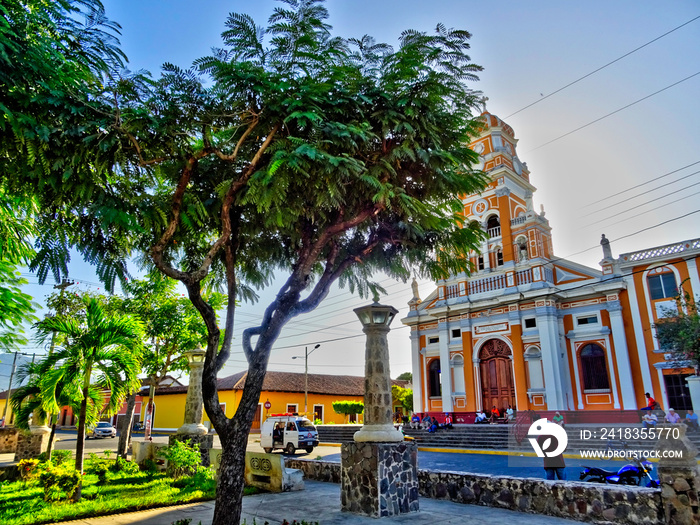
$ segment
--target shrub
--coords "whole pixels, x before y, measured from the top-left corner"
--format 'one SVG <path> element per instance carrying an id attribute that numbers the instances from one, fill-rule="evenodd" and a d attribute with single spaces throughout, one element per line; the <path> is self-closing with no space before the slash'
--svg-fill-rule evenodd
<path id="1" fill-rule="evenodd" d="M 162 455 L 168 462 L 167 471 L 175 480 L 183 476 L 191 476 L 196 473 L 197 467 L 201 465 L 201 453 L 197 444 L 191 444 L 189 439 L 183 442 L 174 440 L 171 445 L 162 450 Z"/>
<path id="2" fill-rule="evenodd" d="M 100 484 L 105 483 L 107 479 L 108 472 L 112 466 L 112 463 L 106 458 L 101 458 L 95 453 L 90 453 L 87 467 L 86 467 L 85 471 L 89 473 L 97 475 Z"/>
<path id="3" fill-rule="evenodd" d="M 69 460 L 72 456 L 72 452 L 69 450 L 56 450 L 52 452 L 51 459 L 52 463 L 58 466 L 63 464 Z"/>
<path id="4" fill-rule="evenodd" d="M 139 467 L 136 463 L 128 461 L 120 457 L 117 457 L 116 461 L 111 465 L 110 470 L 114 472 L 122 472 L 131 475 L 135 474 L 139 471 Z"/>
<path id="5" fill-rule="evenodd" d="M 17 466 L 19 471 L 20 478 L 26 483 L 36 478 L 37 474 L 37 467 L 39 464 L 39 459 L 25 459 L 20 461 L 19 461 Z"/>
<path id="6" fill-rule="evenodd" d="M 64 465 L 58 466 L 52 466 L 47 463 L 47 468 L 40 474 L 40 483 L 43 488 L 45 501 L 57 501 L 63 499 L 71 499 L 81 482 L 81 477 L 79 472 Z"/>

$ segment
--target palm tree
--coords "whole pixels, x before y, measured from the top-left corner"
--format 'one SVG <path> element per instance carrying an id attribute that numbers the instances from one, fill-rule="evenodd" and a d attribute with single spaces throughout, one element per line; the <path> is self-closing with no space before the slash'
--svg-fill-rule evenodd
<path id="1" fill-rule="evenodd" d="M 91 387 L 95 386 L 112 394 L 102 412 L 107 416 L 116 413 L 127 394 L 139 386 L 140 359 L 141 351 L 135 348 L 141 345 L 143 329 L 141 321 L 134 317 L 125 315 L 106 315 L 104 308 L 96 298 L 85 297 L 85 316 L 80 318 L 65 316 L 57 316 L 44 319 L 36 325 L 40 338 L 46 340 L 54 333 L 64 337 L 64 347 L 46 358 L 47 370 L 40 379 L 42 407 L 47 413 L 57 413 L 60 407 L 59 393 L 64 390 L 74 392 L 80 402 L 78 417 L 78 431 L 76 451 L 76 468 L 82 475 L 86 424 Z M 73 499 L 79 499 L 82 491 L 79 487 Z"/>
<path id="2" fill-rule="evenodd" d="M 41 385 L 41 378 L 49 370 L 45 359 L 36 362 L 23 365 L 18 371 L 17 377 L 19 382 L 24 384 L 13 392 L 11 398 L 11 404 L 15 419 L 15 426 L 24 430 L 30 430 L 30 417 L 36 425 L 38 416 L 44 422 L 54 415 L 46 412 L 43 407 Z M 88 394 L 86 421 L 88 425 L 96 423 L 103 405 L 103 396 L 98 386 L 92 385 Z M 69 406 L 74 414 L 80 412 L 80 397 L 75 391 L 71 384 L 65 384 L 57 390 L 56 395 L 59 406 Z M 52 448 L 56 425 L 55 420 L 51 427 L 51 433 L 46 452 L 47 458 L 51 460 Z"/>

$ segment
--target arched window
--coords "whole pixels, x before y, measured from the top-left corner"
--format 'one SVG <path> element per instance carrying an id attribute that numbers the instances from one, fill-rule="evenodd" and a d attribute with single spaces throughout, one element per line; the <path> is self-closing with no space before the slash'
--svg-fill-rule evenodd
<path id="1" fill-rule="evenodd" d="M 458 354 L 453 357 L 452 361 L 453 379 L 453 389 L 455 393 L 465 393 L 464 363 L 464 358 Z"/>
<path id="2" fill-rule="evenodd" d="M 678 293 L 675 276 L 673 272 L 665 272 L 647 276 L 647 279 L 649 290 L 651 300 L 655 300 L 675 297 Z"/>
<path id="3" fill-rule="evenodd" d="M 500 223 L 499 219 L 497 215 L 492 215 L 488 218 L 487 223 L 487 229 L 496 228 L 496 227 L 500 227 Z"/>
<path id="4" fill-rule="evenodd" d="M 499 248 L 496 252 L 496 264 L 497 266 L 501 266 L 504 264 L 503 255 L 502 249 Z"/>
<path id="5" fill-rule="evenodd" d="M 441 375 L 440 359 L 434 359 L 429 363 L 428 377 L 429 397 L 441 397 L 441 380 L 440 373 Z"/>
<path id="6" fill-rule="evenodd" d="M 584 390 L 595 390 L 610 389 L 605 351 L 597 345 L 593 344 L 586 344 L 580 352 L 580 361 L 582 372 Z"/>

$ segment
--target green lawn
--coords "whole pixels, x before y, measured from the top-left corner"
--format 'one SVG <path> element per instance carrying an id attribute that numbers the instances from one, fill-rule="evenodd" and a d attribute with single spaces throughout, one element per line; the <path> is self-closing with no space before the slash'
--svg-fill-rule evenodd
<path id="1" fill-rule="evenodd" d="M 38 481 L 5 483 L 0 484 L 0 522 L 4 525 L 39 524 L 139 510 L 161 506 L 215 499 L 215 484 L 213 480 L 200 481 L 196 486 L 184 479 L 174 484 L 173 479 L 162 473 L 149 475 L 144 472 L 130 473 L 109 473 L 108 481 L 99 485 L 97 475 L 87 474 L 83 477 L 83 496 L 80 502 L 44 502 L 43 497 L 43 490 Z"/>

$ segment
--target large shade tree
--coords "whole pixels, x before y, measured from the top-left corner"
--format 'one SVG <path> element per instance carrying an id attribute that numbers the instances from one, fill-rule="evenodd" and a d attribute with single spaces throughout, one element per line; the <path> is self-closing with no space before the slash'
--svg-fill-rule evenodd
<path id="1" fill-rule="evenodd" d="M 64 345 L 45 358 L 43 364 L 45 371 L 38 382 L 43 410 L 47 413 L 56 413 L 60 410 L 62 393 L 71 392 L 79 402 L 77 438 L 75 468 L 82 474 L 83 467 L 85 435 L 92 389 L 96 386 L 101 391 L 110 393 L 100 411 L 106 416 L 112 415 L 118 411 L 126 396 L 139 385 L 140 360 L 143 326 L 136 317 L 115 314 L 107 315 L 103 306 L 96 298 L 88 297 L 85 301 L 85 317 L 58 316 L 48 317 L 35 325 L 40 339 L 47 339 L 54 334 L 59 334 L 63 337 Z M 81 493 L 80 488 L 74 497 L 79 500 Z"/>
<path id="2" fill-rule="evenodd" d="M 664 317 L 655 324 L 655 329 L 659 347 L 665 351 L 673 354 L 672 360 L 679 367 L 693 367 L 697 374 L 700 370 L 700 314 L 697 300 L 681 286 L 679 294 L 676 299 L 676 308 L 667 310 Z"/>
<path id="3" fill-rule="evenodd" d="M 243 485 L 243 455 L 273 345 L 285 325 L 295 317 L 313 310 L 325 297 L 334 282 L 364 294 L 379 287 L 371 277 L 378 269 L 403 280 L 413 273 L 436 280 L 468 269 L 468 251 L 478 248 L 481 232 L 462 226 L 460 195 L 480 191 L 486 179 L 471 168 L 478 156 L 467 147 L 481 123 L 473 116 L 478 96 L 467 84 L 480 69 L 469 60 L 469 32 L 438 26 L 433 34 L 405 30 L 396 49 L 367 37 L 345 40 L 332 36 L 325 7 L 319 0 L 287 0 L 273 12 L 267 27 L 260 27 L 247 15 L 231 14 L 226 22 L 223 47 L 186 70 L 167 64 L 158 81 L 139 75 L 113 75 L 103 83 L 87 82 L 72 102 L 81 108 L 81 132 L 49 134 L 42 146 L 79 137 L 84 140 L 76 150 L 49 147 L 57 162 L 30 166 L 20 181 L 51 190 L 40 194 L 38 249 L 34 264 L 41 277 L 64 274 L 69 245 L 75 245 L 109 286 L 126 275 L 125 259 L 135 251 L 146 252 L 157 270 L 182 282 L 207 327 L 207 351 L 203 381 L 205 408 L 221 439 L 223 450 L 214 523 L 238 522 Z M 220 408 L 215 376 L 231 354 L 236 298 L 252 298 L 252 288 L 269 284 L 272 273 L 288 275 L 258 326 L 245 330 L 239 344 L 250 366 L 237 414 L 228 419 Z M 221 331 L 214 310 L 202 293 L 212 286 L 224 290 L 229 300 Z M 70 129 L 75 120 L 68 114 L 66 126 Z M 109 51 L 94 45 L 101 57 Z"/>

